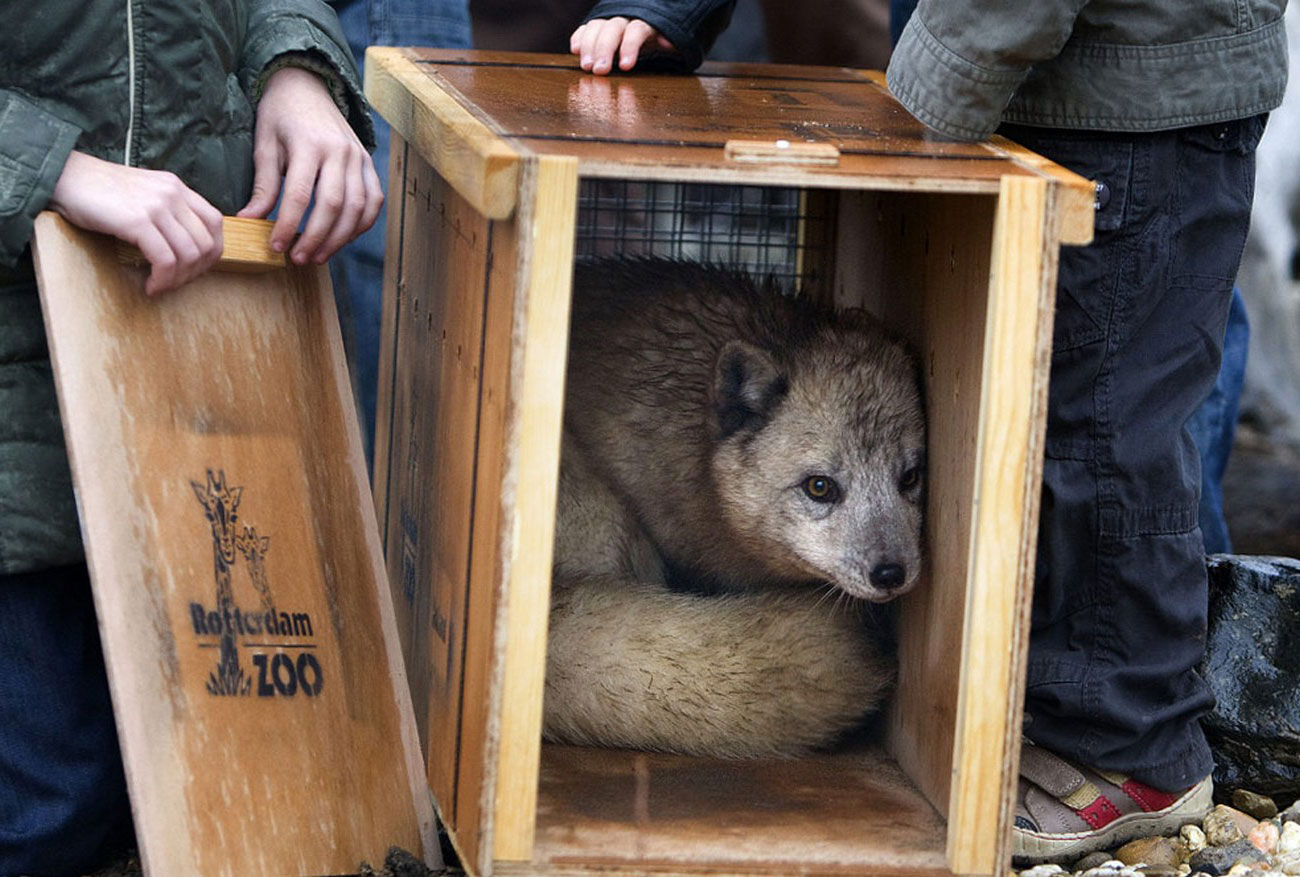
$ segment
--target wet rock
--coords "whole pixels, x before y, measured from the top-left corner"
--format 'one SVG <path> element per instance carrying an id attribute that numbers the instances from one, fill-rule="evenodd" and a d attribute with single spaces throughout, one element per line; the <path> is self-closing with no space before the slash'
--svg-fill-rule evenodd
<path id="1" fill-rule="evenodd" d="M 1274 857 L 1274 867 L 1281 873 L 1287 875 L 1300 875 L 1300 852 L 1292 852 L 1288 853 L 1280 853 Z"/>
<path id="2" fill-rule="evenodd" d="M 1110 859 L 1084 871 L 1077 877 L 1141 877 L 1140 873 L 1135 869 L 1117 860 Z"/>
<path id="3" fill-rule="evenodd" d="M 1136 869 L 1138 873 L 1147 877 L 1178 877 L 1182 872 L 1176 867 L 1165 865 L 1146 865 Z"/>
<path id="4" fill-rule="evenodd" d="M 1053 875 L 1058 875 L 1067 873 L 1062 866 L 1048 863 L 1036 865 L 1020 872 L 1020 877 L 1053 877 Z"/>
<path id="5" fill-rule="evenodd" d="M 1260 851 L 1269 854 L 1274 853 L 1279 841 L 1279 829 L 1272 821 L 1260 821 L 1247 835 L 1247 840 Z"/>
<path id="6" fill-rule="evenodd" d="M 1092 856 L 1086 856 L 1087 860 L 1099 855 L 1106 858 L 1095 865 L 1090 865 L 1086 870 L 1075 866 L 1075 871 L 1079 877 L 1118 877 L 1122 874 L 1134 874 L 1138 873 L 1121 861 L 1111 858 L 1103 852 L 1093 852 Z M 1084 860 L 1080 859 L 1080 864 Z"/>
<path id="7" fill-rule="evenodd" d="M 1204 848 L 1207 844 L 1207 839 L 1204 832 L 1200 827 L 1193 824 L 1189 824 L 1183 826 L 1180 830 L 1180 837 L 1190 855 Z"/>
<path id="8" fill-rule="evenodd" d="M 1279 856 L 1293 853 L 1300 853 L 1300 823 L 1294 822 L 1287 822 L 1282 826 L 1276 851 Z"/>
<path id="9" fill-rule="evenodd" d="M 1225 805 L 1216 805 L 1203 821 L 1202 826 L 1209 845 L 1216 847 L 1226 847 L 1243 839 L 1248 831 L 1257 823 L 1247 815 Z M 1243 816 L 1248 824 L 1242 822 Z"/>
<path id="10" fill-rule="evenodd" d="M 1300 559 L 1218 555 L 1209 558 L 1210 610 L 1206 658 L 1200 669 L 1217 698 L 1216 708 L 1204 719 L 1205 730 L 1215 756 L 1214 781 L 1221 788 L 1248 788 L 1260 794 L 1292 800 L 1300 796 L 1300 687 L 1293 683 L 1300 671 Z"/>
<path id="11" fill-rule="evenodd" d="M 1283 823 L 1296 822 L 1300 822 L 1300 800 L 1298 800 L 1280 814 Z"/>
<path id="12" fill-rule="evenodd" d="M 1246 813 L 1258 820 L 1268 820 L 1278 815 L 1278 809 L 1276 804 L 1271 798 L 1246 789 L 1235 789 L 1231 795 L 1231 802 L 1233 807 Z"/>
<path id="13" fill-rule="evenodd" d="M 1265 862 L 1268 858 L 1243 838 L 1234 843 L 1224 846 L 1208 846 L 1191 856 L 1189 863 L 1192 871 L 1202 871 L 1213 877 L 1226 874 L 1235 865 L 1241 863 L 1249 864 L 1257 862 Z"/>
<path id="14" fill-rule="evenodd" d="M 1115 866 L 1106 873 L 1116 870 L 1123 865 L 1108 852 L 1104 851 L 1098 851 L 1087 855 L 1075 863 L 1072 870 L 1076 872 L 1087 872 L 1104 867 L 1113 862 Z"/>
<path id="15" fill-rule="evenodd" d="M 425 863 L 409 852 L 399 847 L 393 846 L 387 852 L 382 871 L 375 871 L 367 862 L 362 862 L 359 877 L 435 877 L 444 872 L 434 872 Z"/>
<path id="16" fill-rule="evenodd" d="M 1134 840 L 1120 847 L 1115 854 L 1116 859 L 1128 865 L 1176 866 L 1179 861 L 1178 851 L 1173 840 L 1165 837 L 1148 837 Z"/>

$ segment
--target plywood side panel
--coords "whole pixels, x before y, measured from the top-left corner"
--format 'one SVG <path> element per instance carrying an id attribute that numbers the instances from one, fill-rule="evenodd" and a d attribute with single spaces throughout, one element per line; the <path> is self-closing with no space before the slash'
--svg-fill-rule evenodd
<path id="1" fill-rule="evenodd" d="M 52 354 L 139 842 L 148 873 L 209 875 L 341 873 L 381 860 L 392 843 L 438 855 L 379 549 L 376 524 L 326 271 L 322 266 L 254 274 L 210 273 L 155 300 L 143 295 L 144 269 L 118 264 L 113 240 L 79 231 L 50 213 L 38 217 L 35 248 Z"/>
<path id="2" fill-rule="evenodd" d="M 513 343 L 506 465 L 501 489 L 504 593 L 494 644 L 500 654 L 496 690 L 501 693 L 501 711 L 493 722 L 499 734 L 495 762 L 493 857 L 498 860 L 525 860 L 531 857 L 535 825 L 552 560 L 575 237 L 578 174 L 576 158 L 543 157 L 526 163 L 520 193 L 519 221 L 530 233 L 520 251 Z"/>
<path id="3" fill-rule="evenodd" d="M 1077 217 L 1061 211 L 1061 191 L 1033 181 L 1005 179 L 995 221 L 990 293 L 992 303 L 985 345 L 984 413 L 982 417 L 980 501 L 976 512 L 974 581 L 968 601 L 959 728 L 948 857 L 955 870 L 980 871 L 1006 869 L 1010 860 L 1010 828 L 1014 818 L 1037 537 L 1060 229 L 1090 238 L 1091 217 L 1083 230 Z M 996 812 L 986 806 L 989 799 L 1001 802 Z"/>
<path id="4" fill-rule="evenodd" d="M 414 632 L 413 684 L 427 689 L 428 765 L 430 783 L 446 820 L 459 824 L 463 804 L 477 800 L 476 788 L 466 794 L 462 784 L 463 712 L 479 710 L 478 704 L 465 699 L 462 681 L 471 607 L 471 549 L 481 388 L 485 284 L 490 224 L 419 158 L 409 159 L 404 193 L 406 229 L 402 260 L 399 365 L 404 404 L 394 411 L 401 421 L 393 426 L 404 458 L 391 472 L 400 485 L 396 513 L 400 525 L 402 598 L 413 601 Z M 390 535 L 390 551 L 397 550 Z"/>
<path id="5" fill-rule="evenodd" d="M 395 134 L 390 137 L 389 174 L 385 191 L 390 193 L 386 218 L 383 284 L 377 378 L 377 409 L 371 483 L 379 522 L 381 544 L 386 544 L 388 528 L 387 516 L 393 404 L 397 364 L 397 306 L 401 273 L 401 250 L 405 200 L 394 195 L 404 191 L 408 147 L 401 137 Z M 398 625 L 405 654 L 409 632 L 400 606 L 394 606 L 398 611 Z"/>
<path id="6" fill-rule="evenodd" d="M 863 303 L 912 340 L 922 363 L 928 406 L 927 574 L 920 588 L 903 598 L 900 608 L 899 685 L 891 713 L 890 749 L 932 804 L 949 816 L 963 637 L 968 584 L 971 580 L 972 508 L 976 486 L 983 342 L 987 306 L 994 199 L 976 196 L 906 196 L 882 193 L 850 199 L 839 249 L 844 276 L 836 278 L 837 301 L 843 304 Z M 859 254 L 847 260 L 843 234 L 858 236 Z"/>
<path id="7" fill-rule="evenodd" d="M 389 123 L 395 132 L 420 154 L 424 160 L 437 168 L 459 193 L 483 215 L 492 219 L 507 218 L 514 209 L 519 182 L 519 155 L 491 127 L 469 111 L 445 89 L 434 86 L 410 59 L 410 50 L 386 47 L 372 47 L 366 50 L 365 96 Z"/>

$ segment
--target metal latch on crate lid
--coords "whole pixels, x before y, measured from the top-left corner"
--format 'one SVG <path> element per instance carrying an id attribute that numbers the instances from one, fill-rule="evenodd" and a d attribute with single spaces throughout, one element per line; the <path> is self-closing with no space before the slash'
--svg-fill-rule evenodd
<path id="1" fill-rule="evenodd" d="M 840 160 L 840 152 L 834 144 L 819 142 L 794 142 L 783 138 L 774 141 L 754 140 L 729 140 L 725 142 L 724 154 L 727 160 L 739 162 L 837 166 Z"/>

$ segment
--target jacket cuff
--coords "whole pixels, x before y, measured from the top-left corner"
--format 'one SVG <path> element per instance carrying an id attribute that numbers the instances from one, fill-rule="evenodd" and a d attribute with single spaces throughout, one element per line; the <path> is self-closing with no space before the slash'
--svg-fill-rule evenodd
<path id="1" fill-rule="evenodd" d="M 990 69 L 971 63 L 938 40 L 916 14 L 908 22 L 892 55 L 886 74 L 888 87 L 896 99 L 916 118 L 939 133 L 961 140 L 974 141 L 988 138 L 999 125 L 1006 107 L 1028 72 L 1028 67 L 1021 69 Z"/>
<path id="2" fill-rule="evenodd" d="M 255 105 L 269 76 L 283 66 L 300 66 L 317 73 L 324 78 L 334 100 L 364 146 L 372 152 L 375 147 L 374 127 L 368 106 L 363 96 L 354 60 L 341 39 L 336 41 L 327 30 L 303 16 L 286 12 L 268 16 L 246 41 L 239 77 L 243 88 Z"/>
<path id="3" fill-rule="evenodd" d="M 30 244 L 35 216 L 46 207 L 65 164 L 81 133 L 78 127 L 43 110 L 39 105 L 10 90 L 0 88 L 0 264 L 14 266 Z"/>
<path id="4" fill-rule="evenodd" d="M 305 52 L 288 52 L 278 56 L 267 65 L 255 81 L 251 97 L 254 104 L 260 101 L 267 83 L 276 72 L 288 68 L 302 69 L 316 74 L 324 83 L 340 113 L 347 119 L 351 111 L 350 99 L 345 82 L 328 62 L 319 56 Z"/>
<path id="5" fill-rule="evenodd" d="M 702 63 L 705 53 L 728 23 L 735 0 L 697 0 L 691 3 L 677 3 L 675 7 L 659 0 L 599 0 L 581 23 L 598 18 L 623 17 L 641 19 L 653 27 L 677 49 L 677 55 L 652 55 L 648 63 L 638 62 L 638 68 L 692 72 Z"/>

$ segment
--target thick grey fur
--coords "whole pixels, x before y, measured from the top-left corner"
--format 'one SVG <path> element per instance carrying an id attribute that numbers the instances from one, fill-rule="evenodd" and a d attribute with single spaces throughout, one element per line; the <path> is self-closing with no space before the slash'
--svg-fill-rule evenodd
<path id="1" fill-rule="evenodd" d="M 863 312 L 834 313 L 718 268 L 661 260 L 620 260 L 578 266 L 575 276 L 545 701 L 545 735 L 552 740 L 735 757 L 794 755 L 833 742 L 878 706 L 893 677 L 893 666 L 862 621 L 857 600 L 889 600 L 916 584 L 922 561 L 925 432 L 919 369 L 905 345 Z M 840 488 L 838 502 L 816 502 L 804 488 L 811 476 L 832 477 Z"/>

